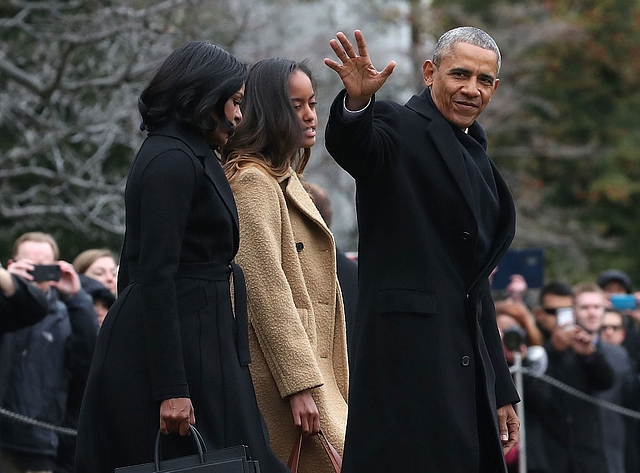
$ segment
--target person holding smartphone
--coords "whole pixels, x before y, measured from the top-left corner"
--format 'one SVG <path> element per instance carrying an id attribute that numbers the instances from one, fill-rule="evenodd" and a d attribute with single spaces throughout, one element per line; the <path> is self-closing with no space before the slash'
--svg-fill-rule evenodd
<path id="1" fill-rule="evenodd" d="M 607 298 L 609 307 L 620 312 L 624 319 L 624 326 L 626 335 L 622 344 L 628 352 L 637 373 L 640 375 L 640 292 L 634 292 L 631 279 L 628 274 L 623 271 L 616 269 L 609 269 L 600 273 L 597 280 L 597 283 L 605 293 Z"/>
<path id="2" fill-rule="evenodd" d="M 591 336 L 591 340 L 596 350 L 600 352 L 611 367 L 614 373 L 614 383 L 609 389 L 596 391 L 593 396 L 617 405 L 637 410 L 638 404 L 638 381 L 633 369 L 627 350 L 622 346 L 610 343 L 605 340 L 601 333 L 606 312 L 606 295 L 598 285 L 593 283 L 579 284 L 574 289 L 576 324 Z M 638 471 L 638 467 L 630 469 L 626 456 L 628 447 L 637 450 L 637 443 L 628 444 L 628 440 L 634 438 L 628 430 L 633 424 L 627 424 L 624 417 L 619 413 L 600 407 L 603 447 L 608 468 L 604 471 L 612 472 L 633 471 Z"/>
<path id="3" fill-rule="evenodd" d="M 542 287 L 539 306 L 536 310 L 536 316 L 545 336 L 544 346 L 548 355 L 547 375 L 581 392 L 592 395 L 611 388 L 615 381 L 615 372 L 598 342 L 598 311 L 603 308 L 603 300 L 595 287 L 597 298 L 576 298 L 577 294 L 593 293 L 593 287 L 577 286 L 573 288 L 562 282 L 552 281 Z M 603 445 L 603 430 L 600 412 L 598 406 L 544 383 L 538 386 L 538 393 L 529 405 L 534 408 L 537 424 L 543 427 L 542 435 L 548 464 L 555 473 L 566 473 L 576 471 L 587 473 L 601 473 L 605 471 L 617 471 L 607 469 L 607 459 Z"/>
<path id="4" fill-rule="evenodd" d="M 95 346 L 98 329 L 91 296 L 82 289 L 78 276 L 70 263 L 60 260 L 58 245 L 51 235 L 40 232 L 31 232 L 22 235 L 15 241 L 8 271 L 29 281 L 34 289 L 42 293 L 47 305 L 47 314 L 42 320 L 28 327 L 4 334 L 0 342 L 0 393 L 1 407 L 13 412 L 53 424 L 75 427 L 81 400 Z M 2 471 L 6 473 L 21 473 L 25 471 L 52 471 L 56 466 L 60 441 L 57 431 L 5 419 L 0 426 L 0 442 L 2 449 Z M 75 438 L 68 436 L 69 448 L 73 451 Z"/>

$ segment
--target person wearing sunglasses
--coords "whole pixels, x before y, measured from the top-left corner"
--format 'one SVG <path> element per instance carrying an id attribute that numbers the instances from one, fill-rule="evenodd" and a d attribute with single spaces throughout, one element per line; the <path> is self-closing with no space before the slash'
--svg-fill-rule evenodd
<path id="1" fill-rule="evenodd" d="M 624 326 L 624 320 L 622 315 L 620 312 L 613 310 L 606 310 L 604 316 L 602 324 L 600 328 L 600 335 L 604 341 L 616 345 L 621 345 L 625 338 L 626 332 Z"/>
<path id="2" fill-rule="evenodd" d="M 545 349 L 548 355 L 547 375 L 583 393 L 590 395 L 611 388 L 614 383 L 614 371 L 595 341 L 598 332 L 590 333 L 582 327 L 586 323 L 580 316 L 582 311 L 575 302 L 575 297 L 571 286 L 559 281 L 548 282 L 541 290 L 539 304 L 535 309 L 537 323 L 543 334 Z M 542 427 L 542 436 L 548 464 L 554 473 L 567 473 L 575 471 L 597 473 L 607 472 L 607 459 L 604 452 L 603 433 L 599 407 L 545 383 L 540 383 L 538 396 L 527 398 L 529 406 L 535 413 L 528 416 L 528 421 L 536 420 Z M 576 315 L 574 323 L 562 321 L 567 313 Z"/>

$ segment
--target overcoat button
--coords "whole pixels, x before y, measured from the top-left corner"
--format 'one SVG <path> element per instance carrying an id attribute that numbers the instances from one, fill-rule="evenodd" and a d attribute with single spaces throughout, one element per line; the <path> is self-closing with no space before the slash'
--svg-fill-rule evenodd
<path id="1" fill-rule="evenodd" d="M 461 362 L 463 366 L 468 366 L 470 362 L 470 360 L 469 356 L 466 356 L 466 355 L 462 357 Z"/>
<path id="2" fill-rule="evenodd" d="M 471 236 L 470 233 L 465 231 L 466 232 L 462 232 L 461 236 L 463 240 L 468 240 L 470 237 Z"/>

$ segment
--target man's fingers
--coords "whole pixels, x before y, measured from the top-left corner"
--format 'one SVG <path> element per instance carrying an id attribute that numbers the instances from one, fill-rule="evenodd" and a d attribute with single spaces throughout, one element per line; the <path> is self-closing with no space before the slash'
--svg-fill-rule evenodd
<path id="1" fill-rule="evenodd" d="M 343 63 L 347 61 L 349 59 L 347 55 L 336 39 L 332 39 L 328 42 L 336 55 Z"/>
<path id="2" fill-rule="evenodd" d="M 508 436 L 511 441 L 515 444 L 519 439 L 519 423 L 509 423 L 508 426 Z"/>
<path id="3" fill-rule="evenodd" d="M 391 75 L 396 66 L 396 62 L 395 61 L 391 61 L 380 73 L 381 77 L 385 80 Z"/>
<path id="4" fill-rule="evenodd" d="M 507 430 L 506 426 L 502 426 L 501 424 L 500 431 L 500 439 L 503 444 L 507 443 L 509 440 L 509 433 Z"/>
<path id="5" fill-rule="evenodd" d="M 501 439 L 502 443 L 503 451 L 505 455 L 518 443 L 519 437 L 518 424 L 508 424 L 509 429 L 507 433 L 501 433 Z"/>
<path id="6" fill-rule="evenodd" d="M 336 35 L 337 40 L 339 41 L 342 46 L 342 47 L 346 53 L 347 57 L 352 58 L 356 57 L 356 53 L 355 50 L 350 42 L 344 33 L 340 32 L 339 31 Z"/>
<path id="7" fill-rule="evenodd" d="M 328 58 L 324 58 L 324 64 L 339 74 L 342 66 L 338 63 Z"/>
<path id="8" fill-rule="evenodd" d="M 355 30 L 354 35 L 358 49 L 358 52 L 360 56 L 368 56 L 368 52 L 366 42 L 362 33 L 360 30 Z"/>

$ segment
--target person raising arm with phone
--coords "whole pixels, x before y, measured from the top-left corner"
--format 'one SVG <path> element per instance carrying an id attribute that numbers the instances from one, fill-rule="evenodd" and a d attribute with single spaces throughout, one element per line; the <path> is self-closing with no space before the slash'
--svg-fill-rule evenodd
<path id="1" fill-rule="evenodd" d="M 8 271 L 26 282 L 45 299 L 47 312 L 45 317 L 35 324 L 3 335 L 0 344 L 0 395 L 2 407 L 13 412 L 54 424 L 74 428 L 77 424 L 77 416 L 97 337 L 97 323 L 91 296 L 81 288 L 78 276 L 70 263 L 60 260 L 57 242 L 51 235 L 40 232 L 30 232 L 22 235 L 15 241 Z M 2 449 L 2 471 L 10 472 L 29 470 L 53 470 L 60 455 L 61 437 L 53 430 L 14 422 L 2 422 L 0 437 Z M 73 452 L 75 437 L 69 437 L 71 444 L 63 444 Z M 47 276 L 34 278 L 43 267 Z"/>

